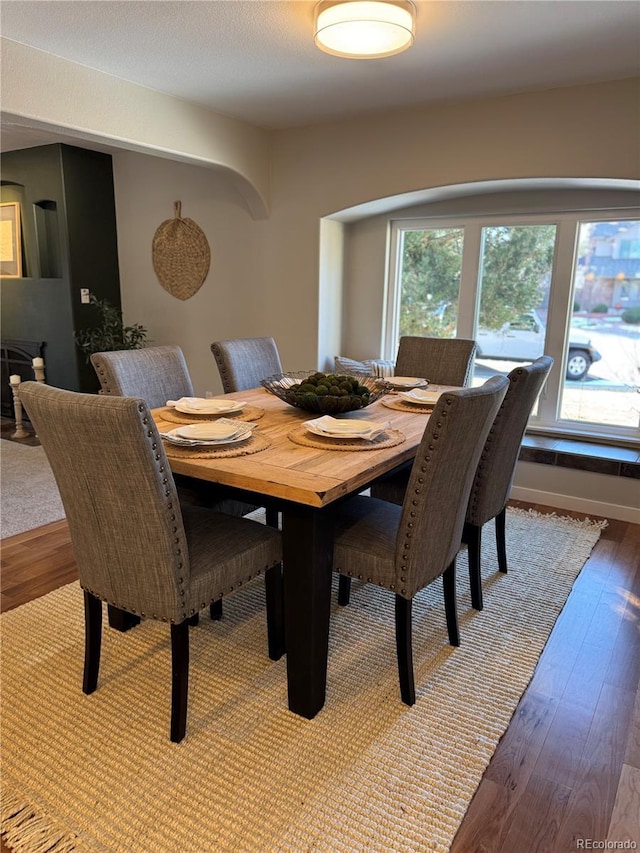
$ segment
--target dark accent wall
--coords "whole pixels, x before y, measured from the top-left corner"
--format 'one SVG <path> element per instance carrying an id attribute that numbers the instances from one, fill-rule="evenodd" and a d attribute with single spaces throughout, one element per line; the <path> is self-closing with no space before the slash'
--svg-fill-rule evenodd
<path id="1" fill-rule="evenodd" d="M 87 288 L 100 299 L 107 299 L 116 306 L 121 306 L 117 248 L 117 237 L 112 164 L 110 155 L 63 144 L 56 144 L 3 153 L 1 163 L 2 201 L 20 202 L 23 257 L 23 278 L 2 278 L 1 299 L 2 338 L 45 342 L 43 350 L 47 384 L 78 391 L 96 391 L 99 386 L 93 369 L 75 343 L 74 333 L 97 324 L 99 317 L 95 307 L 81 303 L 80 288 Z"/>

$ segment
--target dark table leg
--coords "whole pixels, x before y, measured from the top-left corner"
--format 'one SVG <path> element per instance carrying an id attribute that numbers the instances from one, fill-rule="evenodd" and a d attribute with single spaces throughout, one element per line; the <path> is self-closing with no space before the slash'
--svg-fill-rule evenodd
<path id="1" fill-rule="evenodd" d="M 283 510 L 283 550 L 286 648 L 289 710 L 311 720 L 323 706 L 325 699 L 330 614 L 333 535 L 332 512 L 330 508 L 318 509 L 296 504 L 288 504 Z"/>

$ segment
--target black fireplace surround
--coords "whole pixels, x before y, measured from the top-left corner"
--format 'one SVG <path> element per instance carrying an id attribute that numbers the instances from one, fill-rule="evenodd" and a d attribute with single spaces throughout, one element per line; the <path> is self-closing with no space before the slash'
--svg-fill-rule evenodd
<path id="1" fill-rule="evenodd" d="M 14 418 L 13 396 L 9 380 L 10 375 L 19 375 L 22 381 L 34 380 L 35 376 L 32 363 L 34 357 L 44 357 L 45 342 L 31 341 L 27 340 L 7 339 L 0 342 L 1 379 L 1 413 L 3 417 Z"/>

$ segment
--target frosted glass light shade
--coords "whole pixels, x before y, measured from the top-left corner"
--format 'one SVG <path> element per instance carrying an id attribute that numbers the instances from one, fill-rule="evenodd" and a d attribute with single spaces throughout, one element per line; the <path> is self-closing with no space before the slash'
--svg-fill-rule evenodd
<path id="1" fill-rule="evenodd" d="M 326 1 L 317 3 L 316 10 L 315 43 L 321 50 L 335 55 L 353 58 L 374 58 L 392 55 L 407 49 L 413 43 L 415 22 L 415 6 L 408 0 L 348 0 L 344 2 Z"/>

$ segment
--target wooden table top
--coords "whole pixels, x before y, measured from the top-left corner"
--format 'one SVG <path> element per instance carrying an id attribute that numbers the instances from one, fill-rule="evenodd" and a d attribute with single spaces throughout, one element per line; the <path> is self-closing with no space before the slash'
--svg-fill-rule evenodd
<path id="1" fill-rule="evenodd" d="M 403 412 L 385 407 L 380 399 L 360 412 L 360 417 L 376 421 L 390 422 L 392 428 L 401 431 L 407 439 L 397 446 L 365 451 L 334 451 L 297 445 L 287 437 L 288 433 L 303 422 L 317 416 L 289 405 L 261 387 L 223 396 L 241 400 L 265 410 L 264 416 L 257 420 L 257 431 L 271 440 L 271 447 L 251 455 L 224 458 L 204 459 L 170 458 L 173 472 L 315 507 L 323 507 L 343 496 L 364 488 L 378 477 L 403 463 L 413 459 L 429 417 L 428 413 Z M 168 431 L 177 425 L 161 419 L 161 409 L 154 409 L 152 414 L 161 431 Z"/>

